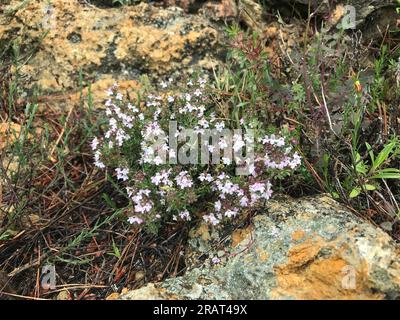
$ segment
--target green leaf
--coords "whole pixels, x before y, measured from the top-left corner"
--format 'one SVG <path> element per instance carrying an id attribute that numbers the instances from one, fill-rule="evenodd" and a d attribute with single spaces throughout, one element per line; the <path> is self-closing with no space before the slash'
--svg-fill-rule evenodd
<path id="1" fill-rule="evenodd" d="M 370 177 L 368 178 L 371 179 L 400 179 L 400 173 L 379 173 Z"/>
<path id="2" fill-rule="evenodd" d="M 336 192 L 332 192 L 331 194 L 334 199 L 340 199 L 340 197 L 338 193 Z"/>
<path id="3" fill-rule="evenodd" d="M 386 169 L 381 169 L 377 172 L 380 173 L 400 173 L 400 169 L 390 168 L 384 168 Z"/>
<path id="4" fill-rule="evenodd" d="M 376 162 L 375 161 L 375 157 L 374 154 L 372 150 L 372 148 L 370 144 L 366 142 L 365 144 L 366 144 L 368 152 L 370 156 L 372 163 Z"/>
<path id="5" fill-rule="evenodd" d="M 367 170 L 365 164 L 362 162 L 361 162 L 357 164 L 356 167 L 357 172 L 365 175 L 367 172 Z"/>
<path id="6" fill-rule="evenodd" d="M 119 260 L 121 256 L 121 254 L 119 248 L 117 247 L 113 239 L 112 247 L 113 247 L 114 254 Z"/>
<path id="7" fill-rule="evenodd" d="M 366 184 L 363 186 L 366 190 L 371 191 L 376 190 L 376 186 L 370 184 Z"/>
<path id="8" fill-rule="evenodd" d="M 361 188 L 359 187 L 355 187 L 357 188 L 354 188 L 351 192 L 349 196 L 350 198 L 354 198 L 358 196 L 361 192 Z"/>
<path id="9" fill-rule="evenodd" d="M 367 170 L 365 164 L 361 159 L 361 157 L 359 153 L 357 151 L 355 159 L 356 161 L 356 170 L 357 172 L 365 175 L 367 172 Z"/>
<path id="10" fill-rule="evenodd" d="M 371 168 L 371 172 L 373 172 L 383 163 L 389 158 L 391 152 L 392 152 L 396 145 L 396 142 L 392 142 L 387 145 L 384 148 L 378 155 L 376 159 L 373 163 Z"/>
<path id="11" fill-rule="evenodd" d="M 109 207 L 113 209 L 117 209 L 117 207 L 115 203 L 108 195 L 109 194 L 103 193 L 102 195 L 103 199 Z"/>

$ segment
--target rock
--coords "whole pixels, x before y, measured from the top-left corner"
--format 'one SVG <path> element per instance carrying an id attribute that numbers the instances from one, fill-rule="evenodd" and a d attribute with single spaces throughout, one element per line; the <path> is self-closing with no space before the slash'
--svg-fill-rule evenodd
<path id="1" fill-rule="evenodd" d="M 207 1 L 202 7 L 199 12 L 208 17 L 214 20 L 220 20 L 227 21 L 232 20 L 237 17 L 238 13 L 236 2 L 233 0 L 222 0 L 219 2 L 211 1 Z"/>
<path id="2" fill-rule="evenodd" d="M 392 28 L 396 27 L 397 21 L 399 16 L 396 11 L 398 4 L 397 0 L 341 0 L 332 2 L 324 0 L 266 0 L 266 6 L 275 7 L 282 11 L 289 9 L 288 15 L 292 15 L 293 4 L 299 5 L 302 9 L 304 15 L 307 15 L 308 11 L 308 6 L 310 3 L 310 10 L 330 20 L 335 20 L 337 15 L 341 17 L 344 14 L 355 14 L 355 21 L 356 27 L 360 29 L 364 32 L 366 40 L 370 40 L 377 36 L 378 30 L 383 36 L 387 27 Z M 353 7 L 354 11 L 349 11 L 350 7 Z"/>
<path id="3" fill-rule="evenodd" d="M 241 20 L 248 28 L 259 33 L 261 32 L 264 24 L 263 19 L 263 8 L 259 2 L 255 0 L 238 0 L 238 7 L 239 15 Z"/>
<path id="4" fill-rule="evenodd" d="M 203 1 L 189 0 L 164 0 L 163 2 L 165 7 L 169 7 L 173 6 L 182 8 L 187 13 L 194 9 L 199 5 L 201 6 L 202 5 L 198 3 Z"/>
<path id="5" fill-rule="evenodd" d="M 57 300 L 72 300 L 71 296 L 68 290 L 64 289 L 65 290 L 60 291 L 57 296 L 56 299 Z"/>
<path id="6" fill-rule="evenodd" d="M 330 12 L 337 5 L 347 5 L 354 6 L 357 11 L 360 18 L 364 18 L 368 15 L 375 10 L 385 6 L 396 5 L 396 0 L 340 0 L 331 2 L 324 0 L 266 0 L 267 4 L 274 6 L 280 5 L 281 6 L 293 6 L 293 4 L 301 5 L 305 7 L 310 6 L 311 11 L 317 11 L 325 13 Z"/>
<path id="7" fill-rule="evenodd" d="M 34 48 L 32 58 L 21 69 L 22 76 L 28 79 L 27 88 L 32 91 L 36 87 L 42 94 L 64 93 L 57 98 L 65 99 L 66 95 L 73 94 L 79 97 L 80 72 L 85 81 L 94 83 L 93 87 L 100 87 L 102 93 L 104 85 L 112 83 L 117 80 L 133 87 L 144 73 L 158 82 L 163 78 L 188 72 L 197 66 L 210 68 L 217 63 L 218 39 L 218 32 L 206 17 L 185 14 L 183 10 L 177 7 L 165 8 L 157 8 L 144 2 L 137 5 L 113 8 L 102 8 L 86 5 L 77 0 L 54 0 L 50 2 L 43 0 L 28 1 L 22 7 L 20 1 L 12 0 L 3 10 L 10 13 L 0 15 L 0 43 L 18 35 L 23 39 L 21 51 L 25 53 Z"/>
<path id="8" fill-rule="evenodd" d="M 160 283 L 153 283 L 119 296 L 123 300 L 138 299 L 395 299 L 400 297 L 400 249 L 387 234 L 378 228 L 360 219 L 343 206 L 325 195 L 313 198 L 295 199 L 279 199 L 270 201 L 264 214 L 255 217 L 252 226 L 236 232 L 218 247 L 226 248 L 224 262 L 213 265 L 206 256 L 216 256 L 219 250 L 216 245 L 223 238 L 214 240 L 212 236 L 190 242 L 193 253 L 198 255 L 196 259 L 187 259 L 189 270 L 183 276 L 166 280 Z M 209 255 L 202 250 L 206 247 L 211 248 Z"/>
<path id="9" fill-rule="evenodd" d="M 117 300 L 119 298 L 119 294 L 117 293 L 113 293 L 109 295 L 108 295 L 105 300 Z"/>
<path id="10" fill-rule="evenodd" d="M 134 277 L 135 281 L 139 282 L 140 281 L 144 279 L 146 274 L 145 273 L 144 271 L 140 271 L 136 272 Z"/>

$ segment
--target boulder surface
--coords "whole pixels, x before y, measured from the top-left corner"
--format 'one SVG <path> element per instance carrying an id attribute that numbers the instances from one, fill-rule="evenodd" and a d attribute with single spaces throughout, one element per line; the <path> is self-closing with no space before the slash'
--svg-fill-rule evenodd
<path id="1" fill-rule="evenodd" d="M 139 289 L 123 294 L 119 298 L 124 300 L 137 299 L 395 299 L 400 297 L 400 249 L 385 232 L 367 222 L 360 219 L 353 213 L 327 196 L 301 199 L 283 199 L 271 201 L 263 214 L 256 216 L 250 226 L 241 230 L 236 230 L 225 240 L 215 238 L 214 232 L 202 226 L 200 232 L 194 232 L 195 237 L 190 242 L 190 255 L 196 259 L 188 259 L 188 270 L 183 276 L 169 279 L 159 283 L 151 283 Z M 227 247 L 227 240 L 230 247 L 222 255 L 214 244 L 224 242 L 223 247 Z M 218 257 L 219 263 L 210 257 Z"/>

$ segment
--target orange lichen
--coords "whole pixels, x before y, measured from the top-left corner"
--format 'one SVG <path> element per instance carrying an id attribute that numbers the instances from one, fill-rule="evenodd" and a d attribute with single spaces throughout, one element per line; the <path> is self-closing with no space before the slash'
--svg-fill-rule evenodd
<path id="1" fill-rule="evenodd" d="M 321 241 L 319 237 L 314 239 L 310 238 L 304 242 L 289 249 L 288 256 L 288 260 L 287 267 L 293 268 L 301 266 L 316 258 L 321 248 Z"/>
<path id="2" fill-rule="evenodd" d="M 275 268 L 277 280 L 277 285 L 273 290 L 270 298 L 279 299 L 290 297 L 298 299 L 383 299 L 381 294 L 373 293 L 369 288 L 367 271 L 364 263 L 359 260 L 355 266 L 353 260 L 351 265 L 343 258 L 342 249 L 337 247 L 335 242 L 328 243 L 319 238 L 308 239 L 304 242 L 289 249 L 288 254 L 288 260 L 286 264 L 277 266 Z M 346 274 L 347 267 L 351 269 L 354 274 L 354 287 L 349 288 L 345 286 Z M 331 250 L 332 252 L 329 256 L 319 257 L 322 248 Z"/>
<path id="3" fill-rule="evenodd" d="M 304 231 L 300 229 L 298 230 L 296 230 L 292 235 L 292 240 L 294 241 L 298 241 L 303 239 L 306 235 L 305 231 Z"/>
<path id="4" fill-rule="evenodd" d="M 264 262 L 265 261 L 269 258 L 269 254 L 264 250 L 263 249 L 258 247 L 257 249 L 256 247 L 256 251 L 258 255 L 260 260 Z"/>
<path id="5" fill-rule="evenodd" d="M 50 5 L 45 1 L 29 1 L 23 9 L 16 11 L 16 19 L 7 20 L 0 16 L 0 39 L 4 40 L 11 32 L 23 34 L 31 43 L 26 43 L 33 47 L 40 42 L 38 49 L 27 64 L 20 70 L 31 77 L 31 83 L 46 92 L 68 91 L 79 86 L 79 72 L 83 72 L 84 80 L 108 76 L 112 77 L 118 72 L 118 79 L 129 79 L 133 76 L 129 72 L 130 64 L 138 65 L 157 74 L 168 74 L 172 71 L 189 66 L 192 60 L 187 58 L 187 50 L 216 44 L 217 30 L 207 26 L 207 20 L 200 17 L 182 18 L 174 11 L 157 8 L 145 3 L 134 6 L 126 6 L 123 10 L 119 8 L 95 9 L 83 6 L 77 1 L 52 0 Z M 18 7 L 19 1 L 15 0 L 10 3 L 10 8 Z M 165 21 L 165 26 L 159 26 L 155 21 Z M 51 10 L 51 15 L 46 11 Z"/>
<path id="6" fill-rule="evenodd" d="M 21 133 L 22 128 L 20 124 L 8 122 L 3 122 L 1 123 L 0 124 L 0 151 L 5 147 L 12 144 L 17 140 Z"/>
<path id="7" fill-rule="evenodd" d="M 200 238 L 204 241 L 208 241 L 211 240 L 211 236 L 209 231 L 209 227 L 206 223 L 202 223 L 194 232 L 193 237 L 202 237 Z"/>
<path id="8" fill-rule="evenodd" d="M 231 247 L 235 247 L 243 241 L 252 231 L 252 230 L 249 226 L 248 228 L 242 229 L 238 229 L 233 232 L 231 237 L 232 241 Z"/>

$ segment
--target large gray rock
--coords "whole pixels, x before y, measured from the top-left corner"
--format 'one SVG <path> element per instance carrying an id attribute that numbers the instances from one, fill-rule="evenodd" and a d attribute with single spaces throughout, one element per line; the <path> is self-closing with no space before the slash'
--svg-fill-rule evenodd
<path id="1" fill-rule="evenodd" d="M 394 299 L 400 297 L 400 249 L 385 232 L 358 218 L 348 210 L 326 196 L 300 200 L 284 199 L 271 201 L 265 213 L 256 217 L 252 226 L 233 232 L 224 242 L 217 231 L 210 230 L 203 225 L 194 232 L 188 259 L 189 269 L 184 276 L 170 279 L 161 283 L 151 284 L 120 296 L 123 300 L 136 299 Z M 213 265 L 211 259 L 218 256 L 222 262 Z M 225 248 L 225 252 L 219 252 L 220 248 Z"/>

